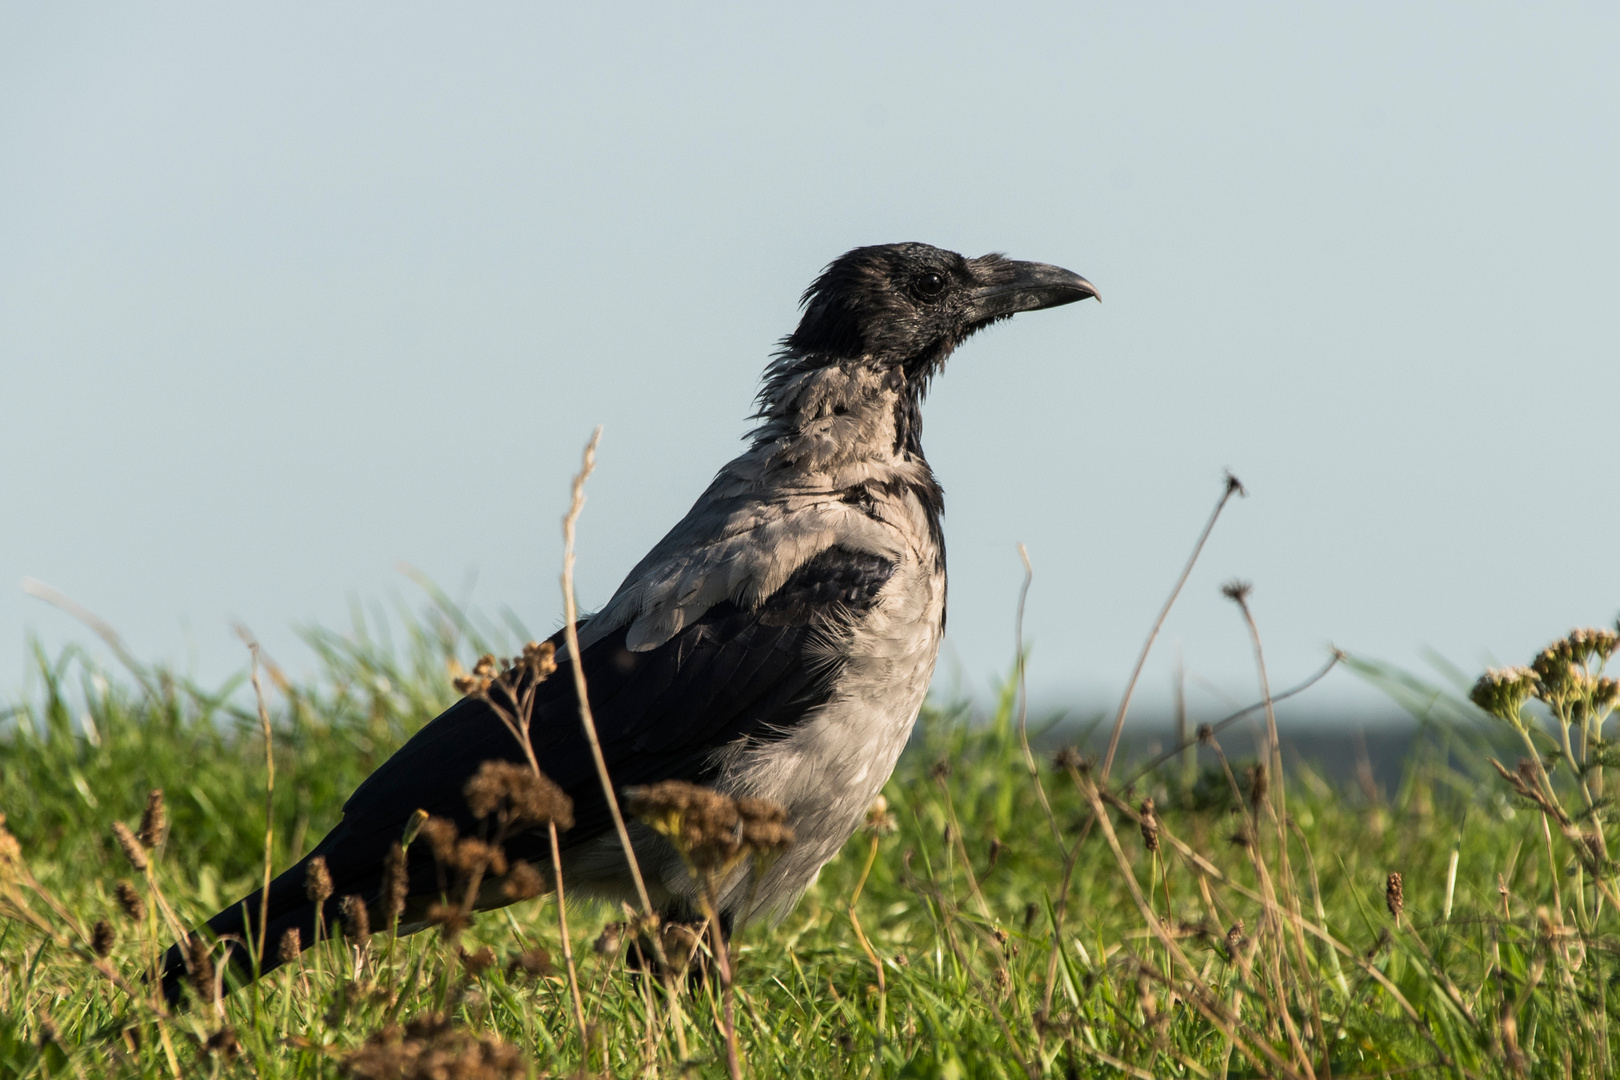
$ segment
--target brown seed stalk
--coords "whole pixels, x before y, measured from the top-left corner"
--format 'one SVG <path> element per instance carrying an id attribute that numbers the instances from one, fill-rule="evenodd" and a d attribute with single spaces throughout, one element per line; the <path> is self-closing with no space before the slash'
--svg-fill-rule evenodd
<path id="1" fill-rule="evenodd" d="M 114 821 L 112 827 L 114 837 L 134 870 L 144 874 L 148 868 L 148 862 L 144 849 L 134 833 L 122 821 Z"/>
<path id="2" fill-rule="evenodd" d="M 136 837 L 147 850 L 154 850 L 162 844 L 168 833 L 168 825 L 163 790 L 159 788 L 150 790 Z"/>

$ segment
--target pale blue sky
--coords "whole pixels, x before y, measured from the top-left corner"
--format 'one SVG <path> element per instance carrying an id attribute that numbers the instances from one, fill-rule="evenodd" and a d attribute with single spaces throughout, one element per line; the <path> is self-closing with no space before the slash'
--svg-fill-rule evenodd
<path id="1" fill-rule="evenodd" d="M 598 604 L 738 447 L 759 372 L 816 270 L 855 244 L 912 239 L 1063 264 L 1093 279 L 1106 301 L 1018 317 L 959 351 L 927 405 L 925 445 L 947 491 L 953 662 L 977 689 L 1009 665 L 1022 540 L 1038 568 L 1027 623 L 1039 699 L 1092 702 L 1118 694 L 1138 644 L 1231 467 L 1253 494 L 1231 508 L 1170 622 L 1144 688 L 1162 702 L 1178 648 L 1189 670 L 1238 696 L 1253 686 L 1248 645 L 1220 582 L 1247 577 L 1279 685 L 1318 666 L 1328 643 L 1417 668 L 1427 645 L 1470 667 L 1491 655 L 1514 660 L 1574 624 L 1612 620 L 1620 603 L 1620 508 L 1614 475 L 1620 144 L 1620 10 L 1610 5 L 508 5 L 322 4 L 0 5 L 0 687 L 21 687 L 29 632 L 55 646 L 90 635 L 19 589 L 24 575 L 46 581 L 110 620 L 142 658 L 170 660 L 216 682 L 243 662 L 229 622 L 245 620 L 286 664 L 307 670 L 296 624 L 343 625 L 350 601 L 412 591 L 393 566 L 406 560 L 490 612 L 507 605 L 538 632 L 558 624 L 559 517 L 580 446 L 598 422 L 605 438 L 581 533 L 582 600 Z M 1316 692 L 1318 706 L 1352 708 L 1375 699 L 1352 678 L 1336 676 Z"/>

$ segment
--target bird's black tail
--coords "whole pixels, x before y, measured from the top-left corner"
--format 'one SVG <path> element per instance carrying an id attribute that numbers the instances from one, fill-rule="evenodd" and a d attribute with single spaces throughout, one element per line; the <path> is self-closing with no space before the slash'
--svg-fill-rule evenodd
<path id="1" fill-rule="evenodd" d="M 268 924 L 261 934 L 260 922 L 263 915 L 263 889 L 256 891 L 210 918 L 203 933 L 205 941 L 225 941 L 226 955 L 239 980 L 244 983 L 281 965 L 286 952 L 281 943 L 289 930 L 298 930 L 298 951 L 315 944 L 317 937 L 317 905 L 306 893 L 306 875 L 312 854 L 274 879 L 269 886 Z M 184 941 L 173 944 L 164 957 L 161 979 L 164 998 L 171 1004 L 177 1003 L 191 969 Z M 340 915 L 336 896 L 323 904 L 321 936 L 331 935 L 334 920 Z"/>

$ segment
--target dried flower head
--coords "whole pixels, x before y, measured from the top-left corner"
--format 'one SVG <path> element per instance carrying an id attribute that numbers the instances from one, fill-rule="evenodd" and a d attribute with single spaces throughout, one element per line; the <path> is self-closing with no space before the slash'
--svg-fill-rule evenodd
<path id="1" fill-rule="evenodd" d="M 478 660 L 470 673 L 456 674 L 459 666 L 452 668 L 452 684 L 457 691 L 465 695 L 477 697 L 486 693 L 499 675 L 499 667 L 493 654 L 484 654 Z"/>
<path id="2" fill-rule="evenodd" d="M 214 1000 L 215 982 L 215 970 L 209 945 L 199 933 L 191 933 L 186 940 L 186 964 L 189 983 L 199 1001 L 210 1001 Z"/>
<path id="3" fill-rule="evenodd" d="M 1221 586 L 1221 592 L 1227 599 L 1244 606 L 1253 589 L 1252 583 L 1238 579 L 1234 579 Z"/>
<path id="4" fill-rule="evenodd" d="M 951 775 L 952 765 L 948 758 L 941 758 L 932 765 L 928 774 L 929 778 L 942 783 Z"/>
<path id="5" fill-rule="evenodd" d="M 475 951 L 470 953 L 463 949 L 459 954 L 461 963 L 468 976 L 476 979 L 495 963 L 496 956 L 492 948 L 485 946 Z"/>
<path id="6" fill-rule="evenodd" d="M 357 1080 L 518 1080 L 530 1071 L 520 1049 L 492 1034 L 479 1035 L 456 1024 L 442 1013 L 428 1013 L 409 1022 L 402 1028 L 394 1024 L 372 1034 L 363 1045 L 343 1056 L 340 1072 Z"/>
<path id="7" fill-rule="evenodd" d="M 622 921 L 616 921 L 605 924 L 602 931 L 593 943 L 593 949 L 598 955 L 609 956 L 617 954 L 628 924 Z"/>
<path id="8" fill-rule="evenodd" d="M 505 899 L 515 902 L 534 898 L 542 894 L 546 889 L 544 877 L 539 870 L 525 860 L 518 860 L 513 862 L 502 884 L 502 894 Z"/>
<path id="9" fill-rule="evenodd" d="M 449 866 L 454 859 L 459 834 L 455 823 L 450 819 L 439 817 L 428 817 L 420 827 L 419 834 L 430 846 L 434 859 L 442 866 Z"/>
<path id="10" fill-rule="evenodd" d="M 482 763 L 477 773 L 465 786 L 464 794 L 475 817 L 481 820 L 495 814 L 508 825 L 521 826 L 554 823 L 561 832 L 574 826 L 572 800 L 549 778 L 524 765 L 508 761 L 490 760 Z"/>
<path id="11" fill-rule="evenodd" d="M 1139 825 L 1146 849 L 1151 855 L 1160 852 L 1159 825 L 1155 810 L 1154 800 L 1148 797 L 1140 805 L 1140 820 Z"/>
<path id="12" fill-rule="evenodd" d="M 896 815 L 890 811 L 885 797 L 879 794 L 867 811 L 864 826 L 865 832 L 875 837 L 891 835 L 898 829 L 898 821 Z"/>
<path id="13" fill-rule="evenodd" d="M 305 890 L 307 898 L 317 905 L 323 904 L 333 895 L 333 882 L 324 856 L 315 855 L 307 863 L 305 877 Z"/>
<path id="14" fill-rule="evenodd" d="M 115 896 L 120 907 L 126 916 L 132 921 L 137 923 L 144 922 L 146 915 L 146 908 L 143 900 L 133 883 L 126 880 L 119 880 L 115 886 Z"/>
<path id="15" fill-rule="evenodd" d="M 1385 896 L 1386 906 L 1390 913 L 1398 922 L 1404 908 L 1404 900 L 1402 878 L 1400 872 L 1391 872 L 1386 879 Z"/>
<path id="16" fill-rule="evenodd" d="M 995 868 L 1005 847 L 1002 841 L 997 837 L 992 837 L 987 849 L 987 871 Z"/>
<path id="17" fill-rule="evenodd" d="M 1245 925 L 1243 920 L 1239 919 L 1229 928 L 1225 937 L 1225 942 L 1229 958 L 1236 959 L 1245 941 Z"/>
<path id="18" fill-rule="evenodd" d="M 1539 680 L 1536 672 L 1528 667 L 1488 668 L 1471 689 L 1470 697 L 1474 704 L 1488 713 L 1510 722 L 1517 722 L 1522 706 L 1537 690 Z"/>
<path id="19" fill-rule="evenodd" d="M 277 961 L 282 964 L 289 964 L 297 961 L 302 952 L 301 933 L 297 927 L 289 927 L 283 933 L 278 944 Z"/>
<path id="20" fill-rule="evenodd" d="M 1215 736 L 1215 732 L 1212 725 L 1206 723 L 1201 725 L 1197 728 L 1196 735 L 1197 742 L 1203 745 L 1209 745 L 1213 744 Z"/>
<path id="21" fill-rule="evenodd" d="M 437 902 L 430 905 L 426 913 L 428 924 L 439 927 L 444 937 L 452 941 L 471 924 L 470 914 L 459 905 Z"/>
<path id="22" fill-rule="evenodd" d="M 1268 776 L 1265 763 L 1259 762 L 1245 769 L 1249 787 L 1248 796 L 1251 807 L 1257 809 L 1265 800 L 1268 790 Z"/>
<path id="23" fill-rule="evenodd" d="M 510 957 L 507 967 L 508 973 L 515 976 L 519 975 L 532 979 L 540 978 L 550 974 L 554 970 L 549 952 L 542 947 L 537 946 Z"/>
<path id="24" fill-rule="evenodd" d="M 122 821 L 115 821 L 112 826 L 114 837 L 134 870 L 144 874 L 148 868 L 148 862 L 144 849 L 132 831 Z"/>
<path id="25" fill-rule="evenodd" d="M 1078 748 L 1071 746 L 1065 746 L 1055 753 L 1053 759 L 1054 766 L 1058 769 L 1064 771 L 1077 770 L 1083 770 L 1085 761 Z"/>
<path id="26" fill-rule="evenodd" d="M 226 1025 L 209 1034 L 204 1044 L 204 1050 L 211 1055 L 217 1055 L 227 1060 L 233 1060 L 241 1054 L 241 1048 L 237 1034 L 231 1026 Z"/>
<path id="27" fill-rule="evenodd" d="M 748 798 L 735 800 L 715 790 L 674 780 L 628 790 L 627 810 L 666 837 L 695 870 L 706 873 L 726 873 L 745 857 L 756 856 L 768 862 L 794 842 L 793 830 L 785 824 L 786 810 L 767 800 Z"/>
<path id="28" fill-rule="evenodd" d="M 528 672 L 538 681 L 542 681 L 557 670 L 555 659 L 555 645 L 549 641 L 537 643 L 531 641 L 524 645 L 521 656 L 516 662 L 516 666 Z"/>
<path id="29" fill-rule="evenodd" d="M 116 932 L 112 924 L 106 920 L 98 920 L 94 925 L 91 936 L 91 946 L 97 957 L 105 958 L 110 954 L 116 942 Z"/>
<path id="30" fill-rule="evenodd" d="M 159 847 L 167 836 L 168 828 L 163 789 L 154 789 L 149 792 L 137 836 L 142 845 L 149 850 Z"/>
<path id="31" fill-rule="evenodd" d="M 504 852 L 501 848 L 475 838 L 465 838 L 458 841 L 445 865 L 459 873 L 469 877 L 489 872 L 498 875 L 506 873 L 508 867 Z"/>
<path id="32" fill-rule="evenodd" d="M 364 948 L 369 941 L 371 930 L 369 913 L 365 901 L 359 896 L 351 894 L 343 897 L 340 903 L 340 909 L 343 931 L 352 944 Z"/>
<path id="33" fill-rule="evenodd" d="M 380 913 L 387 924 L 391 927 L 404 911 L 409 892 L 409 878 L 406 852 L 403 845 L 396 842 L 391 847 L 385 859 L 382 889 L 379 901 Z"/>

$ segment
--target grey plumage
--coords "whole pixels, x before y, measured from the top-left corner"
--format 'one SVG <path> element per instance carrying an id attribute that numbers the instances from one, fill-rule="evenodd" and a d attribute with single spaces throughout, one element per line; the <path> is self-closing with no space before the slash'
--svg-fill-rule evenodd
<path id="1" fill-rule="evenodd" d="M 1059 268 L 989 256 L 973 260 L 920 243 L 858 248 L 832 263 L 804 295 L 805 315 L 767 370 L 747 451 L 725 466 L 683 519 L 636 565 L 600 612 L 580 621 L 580 652 L 610 771 L 619 786 L 679 778 L 781 803 L 799 840 L 758 883 L 733 882 L 721 902 L 729 919 L 786 911 L 851 834 L 891 773 L 926 693 L 945 626 L 946 586 L 941 491 L 922 452 L 920 406 L 927 386 L 956 346 L 973 333 L 1009 315 L 1097 295 L 1086 280 Z M 468 698 L 428 725 L 354 792 L 339 826 L 310 854 L 324 856 L 339 893 L 375 900 L 387 851 L 414 808 L 468 822 L 461 786 L 484 759 L 517 757 L 519 749 L 482 704 Z M 575 801 L 577 825 L 564 836 L 564 872 L 570 891 L 629 900 L 629 874 L 581 738 L 571 678 L 562 673 L 538 687 L 531 740 L 541 766 Z M 636 825 L 635 848 L 654 901 L 675 917 L 692 912 L 693 880 L 663 840 Z M 315 908 L 294 889 L 303 874 L 296 866 L 271 885 L 269 941 L 296 927 L 305 943 L 315 941 Z M 255 894 L 209 922 L 215 934 L 242 933 L 261 899 Z M 411 849 L 413 893 L 434 892 L 435 871 Z M 536 836 L 520 836 L 507 843 L 510 856 L 543 862 Z M 172 952 L 166 981 L 179 986 L 179 955 Z"/>

